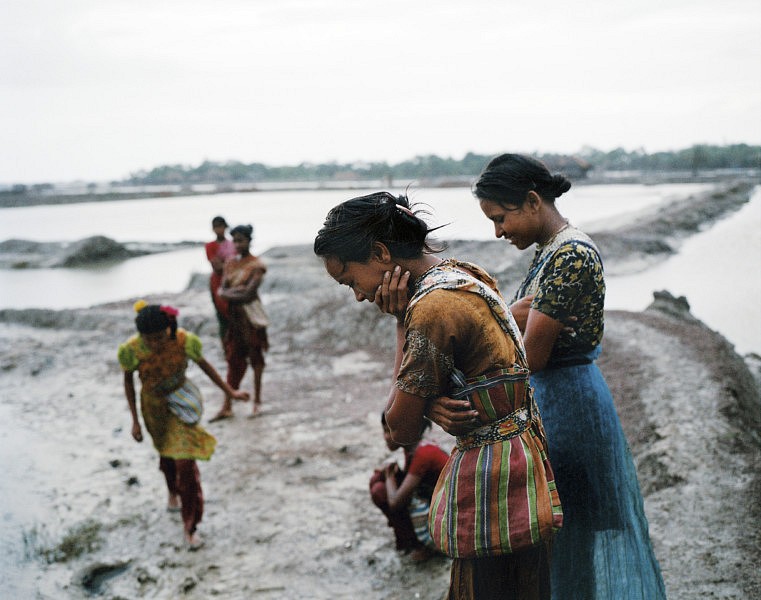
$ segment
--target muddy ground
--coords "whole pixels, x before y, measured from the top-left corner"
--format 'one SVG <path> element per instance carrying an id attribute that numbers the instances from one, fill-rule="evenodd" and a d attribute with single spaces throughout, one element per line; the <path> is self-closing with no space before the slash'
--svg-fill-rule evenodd
<path id="1" fill-rule="evenodd" d="M 207 545 L 194 553 L 183 548 L 180 517 L 165 511 L 165 492 L 153 447 L 132 441 L 115 346 L 132 333 L 132 299 L 82 310 L 0 311 L 0 390 L 4 414 L 18 423 L 29 440 L 19 456 L 33 463 L 20 487 L 37 506 L 39 518 L 21 531 L 26 556 L 13 581 L 0 582 L 0 589 L 21 598 L 104 598 L 409 599 L 439 600 L 447 589 L 449 560 L 442 557 L 418 565 L 394 550 L 392 534 L 368 497 L 367 482 L 373 468 L 395 457 L 385 449 L 378 420 L 388 390 L 394 324 L 331 282 L 308 247 L 274 248 L 264 256 L 270 267 L 263 295 L 273 323 L 264 384 L 265 414 L 249 420 L 250 403 L 235 404 L 236 418 L 206 425 L 219 441 L 211 462 L 200 464 L 207 504 L 201 531 Z M 612 389 L 638 468 L 654 545 L 671 599 L 761 597 L 761 506 L 758 501 L 761 491 L 761 406 L 758 383 L 759 356 L 739 357 L 725 339 L 693 319 L 683 303 L 664 294 L 644 313 L 608 312 L 601 366 Z M 655 224 L 676 218 L 665 210 L 608 239 L 620 241 L 604 249 L 607 269 L 642 267 L 674 249 L 689 229 L 672 226 L 669 236 L 657 235 L 669 248 L 653 243 Z M 202 335 L 207 359 L 224 373 L 224 361 L 202 275 L 182 294 L 150 298 L 179 307 L 181 325 Z M 510 294 L 526 259 L 498 242 L 460 242 L 446 253 L 481 263 L 497 275 L 505 292 Z M 208 418 L 221 404 L 221 394 L 196 367 L 189 372 L 205 393 Z M 449 449 L 453 440 L 435 427 L 430 436 Z M 725 193 L 727 211 L 737 206 L 738 193 Z"/>

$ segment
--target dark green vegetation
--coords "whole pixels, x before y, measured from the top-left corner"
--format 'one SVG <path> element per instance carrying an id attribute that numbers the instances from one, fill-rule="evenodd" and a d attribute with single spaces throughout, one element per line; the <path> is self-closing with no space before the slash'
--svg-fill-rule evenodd
<path id="1" fill-rule="evenodd" d="M 133 173 L 126 182 L 133 185 L 218 182 L 295 181 L 322 181 L 340 179 L 407 179 L 461 177 L 474 177 L 492 156 L 469 152 L 460 160 L 433 155 L 421 156 L 396 164 L 382 162 L 370 163 L 358 161 L 350 164 L 331 163 L 323 164 L 304 163 L 294 166 L 269 167 L 261 163 L 246 164 L 238 161 L 218 162 L 206 161 L 195 167 L 180 165 L 164 165 L 151 170 Z M 619 148 L 606 152 L 587 147 L 572 157 L 556 154 L 538 154 L 537 156 L 555 170 L 563 171 L 573 177 L 583 177 L 589 170 L 606 171 L 637 170 L 696 171 L 706 169 L 749 169 L 761 167 L 761 146 L 739 144 L 727 146 L 697 145 L 683 150 L 648 154 L 642 150 L 627 151 Z"/>
<path id="2" fill-rule="evenodd" d="M 285 184 L 294 189 L 311 187 L 306 183 L 317 184 L 325 188 L 336 187 L 390 187 L 412 181 L 428 187 L 468 186 L 493 155 L 468 153 L 460 160 L 434 155 L 419 156 L 396 164 L 356 161 L 352 163 L 303 163 L 292 166 L 269 166 L 259 163 L 205 161 L 197 166 L 176 164 L 159 166 L 147 171 L 138 171 L 121 181 L 111 181 L 106 190 L 97 183 L 81 184 L 78 190 L 59 188 L 49 183 L 29 185 L 18 184 L 0 192 L 0 207 L 5 207 L 187 195 L 268 189 L 266 184 Z M 641 149 L 629 151 L 619 148 L 607 152 L 587 147 L 573 155 L 549 154 L 534 154 L 549 166 L 552 171 L 561 172 L 571 179 L 593 182 L 673 182 L 736 174 L 758 176 L 761 166 L 761 146 L 736 144 L 727 146 L 697 145 L 680 150 L 649 154 Z"/>

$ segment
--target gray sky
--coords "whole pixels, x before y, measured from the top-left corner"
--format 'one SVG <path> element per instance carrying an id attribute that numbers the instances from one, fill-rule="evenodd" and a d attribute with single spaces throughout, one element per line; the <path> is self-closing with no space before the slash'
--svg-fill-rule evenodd
<path id="1" fill-rule="evenodd" d="M 395 162 L 431 153 L 460 159 L 466 152 L 574 152 L 587 145 L 603 150 L 643 148 L 649 152 L 684 148 L 696 143 L 761 143 L 761 4 L 756 0 L 555 0 L 524 2 L 505 0 L 216 0 L 3 0 L 0 17 L 0 183 L 120 179 L 137 170 L 178 163 L 195 165 L 204 160 L 258 162 L 272 165 L 358 160 Z"/>

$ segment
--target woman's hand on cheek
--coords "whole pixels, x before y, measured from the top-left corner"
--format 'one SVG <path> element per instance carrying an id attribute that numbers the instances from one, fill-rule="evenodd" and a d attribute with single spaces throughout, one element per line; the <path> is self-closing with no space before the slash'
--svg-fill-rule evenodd
<path id="1" fill-rule="evenodd" d="M 409 271 L 402 272 L 401 268 L 397 265 L 392 273 L 387 271 L 384 275 L 383 282 L 376 292 L 374 301 L 382 312 L 396 316 L 398 320 L 402 320 L 406 312 L 408 301 L 408 286 L 410 274 Z"/>

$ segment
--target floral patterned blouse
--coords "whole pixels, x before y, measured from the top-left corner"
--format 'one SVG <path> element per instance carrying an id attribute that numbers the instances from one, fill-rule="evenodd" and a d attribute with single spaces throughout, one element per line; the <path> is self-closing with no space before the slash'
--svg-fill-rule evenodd
<path id="1" fill-rule="evenodd" d="M 545 245 L 538 246 L 528 274 L 514 296 L 513 302 L 527 295 L 534 295 L 531 307 L 554 319 L 572 327 L 575 333 L 561 331 L 554 346 L 551 359 L 586 354 L 599 346 L 603 338 L 605 285 L 602 261 L 597 248 L 589 237 L 579 230 L 569 226 L 563 229 Z M 577 321 L 570 321 L 569 317 L 576 317 Z"/>
<path id="2" fill-rule="evenodd" d="M 144 343 L 140 335 L 135 335 L 118 347 L 118 361 L 125 372 L 138 371 L 141 380 L 140 405 L 143 420 L 157 450 L 161 456 L 177 459 L 193 459 L 208 460 L 214 451 L 216 443 L 216 439 L 198 424 L 190 425 L 183 422 L 168 409 L 166 394 L 178 388 L 184 381 L 189 359 L 197 362 L 203 358 L 201 340 L 194 334 L 179 328 L 176 333 L 176 338 L 159 354 L 152 352 Z"/>

